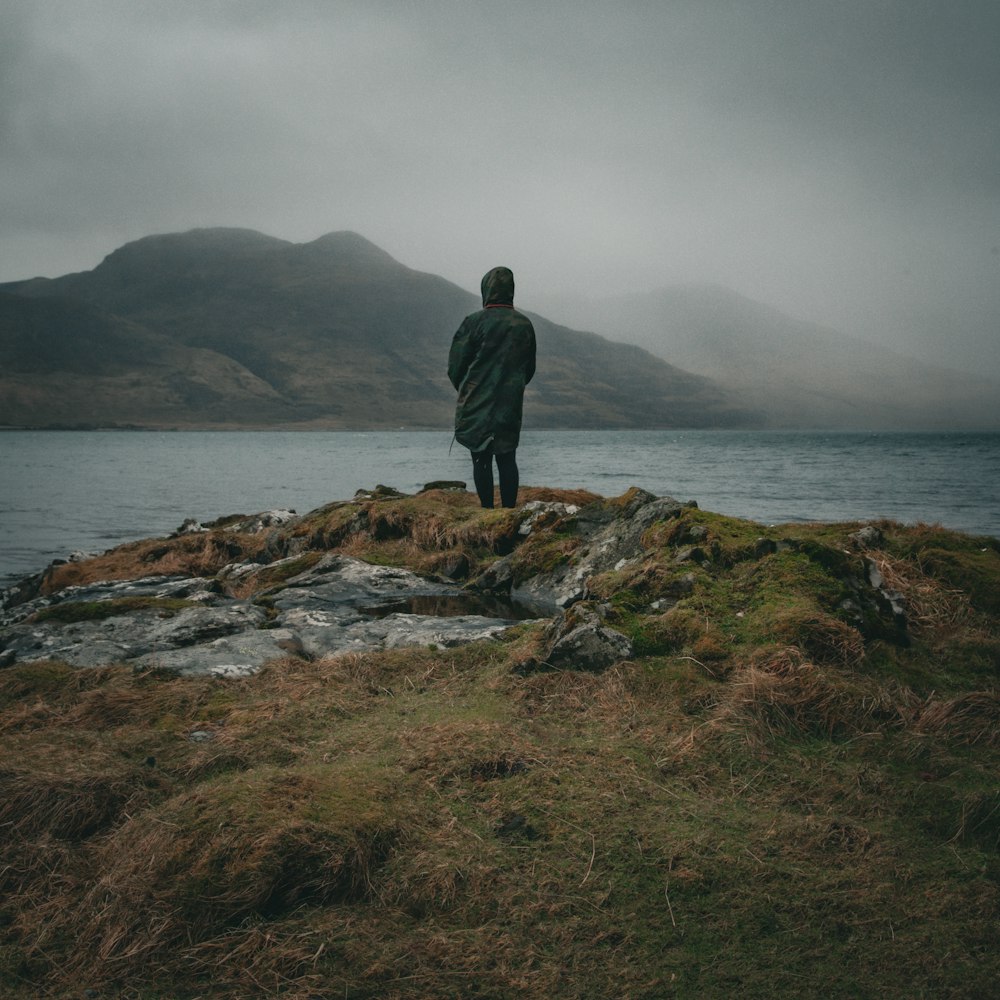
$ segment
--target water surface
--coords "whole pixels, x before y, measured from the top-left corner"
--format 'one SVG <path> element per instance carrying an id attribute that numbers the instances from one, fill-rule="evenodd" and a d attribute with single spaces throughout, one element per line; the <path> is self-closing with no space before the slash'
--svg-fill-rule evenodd
<path id="1" fill-rule="evenodd" d="M 224 515 L 290 507 L 301 513 L 381 483 L 411 493 L 435 478 L 472 481 L 468 451 L 451 443 L 451 432 L 115 432 L 11 431 L 0 433 L 0 581 L 33 572 L 74 550 L 100 551 L 126 540 L 169 533 L 190 516 L 205 521 Z M 636 484 L 656 494 L 695 500 L 706 509 L 764 522 L 860 520 L 887 517 L 907 522 L 923 521 L 977 534 L 1000 535 L 1000 434 L 807 433 L 727 431 L 525 431 L 518 454 L 522 484 L 583 488 L 611 497 Z"/>

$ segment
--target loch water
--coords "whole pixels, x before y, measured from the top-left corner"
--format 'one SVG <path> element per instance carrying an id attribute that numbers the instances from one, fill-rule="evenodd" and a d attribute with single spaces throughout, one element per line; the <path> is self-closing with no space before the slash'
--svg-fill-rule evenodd
<path id="1" fill-rule="evenodd" d="M 0 433 L 0 587 L 76 550 L 98 552 L 135 538 L 167 535 L 189 517 L 204 521 L 230 514 L 288 507 L 301 513 L 382 483 L 412 493 L 434 479 L 471 480 L 469 454 L 444 431 L 349 432 L 240 432 L 7 431 Z M 585 489 L 612 497 L 635 485 L 682 501 L 695 500 L 704 509 L 770 524 L 803 521 L 856 521 L 886 517 L 905 522 L 934 523 L 978 535 L 1000 536 L 1000 434 L 716 431 L 525 431 L 517 454 L 522 484 Z"/>

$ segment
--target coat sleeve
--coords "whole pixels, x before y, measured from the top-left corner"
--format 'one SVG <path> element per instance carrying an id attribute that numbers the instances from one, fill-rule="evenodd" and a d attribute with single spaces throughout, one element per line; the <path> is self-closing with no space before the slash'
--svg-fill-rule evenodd
<path id="1" fill-rule="evenodd" d="M 467 318 L 461 325 L 454 336 L 449 354 L 448 373 L 449 378 L 454 388 L 459 389 L 475 355 L 475 345 L 473 341 L 473 329 Z"/>
<path id="2" fill-rule="evenodd" d="M 529 325 L 524 370 L 524 380 L 525 384 L 531 381 L 535 373 L 536 367 L 536 340 L 533 326 Z"/>

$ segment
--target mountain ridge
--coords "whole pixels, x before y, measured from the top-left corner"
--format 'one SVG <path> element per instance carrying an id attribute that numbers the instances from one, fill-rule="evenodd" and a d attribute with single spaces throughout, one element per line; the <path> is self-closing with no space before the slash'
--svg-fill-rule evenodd
<path id="1" fill-rule="evenodd" d="M 71 412 L 76 398 L 89 423 L 126 423 L 155 426 L 446 427 L 451 423 L 455 394 L 445 375 L 450 338 L 464 316 L 480 307 L 477 297 L 440 277 L 408 268 L 356 232 L 336 231 L 300 245 L 246 229 L 216 228 L 144 237 L 116 249 L 91 271 L 0 285 L 9 305 L 0 347 L 13 354 L 31 323 L 29 302 L 54 299 L 78 304 L 82 315 L 101 310 L 108 330 L 123 322 L 188 375 L 197 374 L 198 360 L 228 358 L 227 376 L 215 400 L 166 396 L 154 419 L 132 400 L 125 406 L 115 384 L 78 385 L 67 398 L 58 351 L 53 353 L 49 372 L 35 371 L 30 390 L 0 379 L 0 424 L 46 426 L 52 411 Z M 749 426 L 755 419 L 708 379 L 685 372 L 644 352 L 535 317 L 541 363 L 526 396 L 526 423 L 539 427 Z M 36 340 L 58 344 L 75 321 L 65 315 Z M 129 375 L 140 382 L 149 375 L 138 362 Z M 17 317 L 17 301 L 26 303 Z"/>

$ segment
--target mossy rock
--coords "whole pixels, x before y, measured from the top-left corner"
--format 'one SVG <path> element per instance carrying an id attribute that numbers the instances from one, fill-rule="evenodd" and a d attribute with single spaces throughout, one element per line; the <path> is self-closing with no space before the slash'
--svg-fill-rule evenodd
<path id="1" fill-rule="evenodd" d="M 94 602 L 66 601 L 41 609 L 31 619 L 36 622 L 57 622 L 63 624 L 103 620 L 108 618 L 127 615 L 144 610 L 158 610 L 168 616 L 186 608 L 198 606 L 196 602 L 178 598 L 163 598 L 144 596 L 133 596 Z"/>

